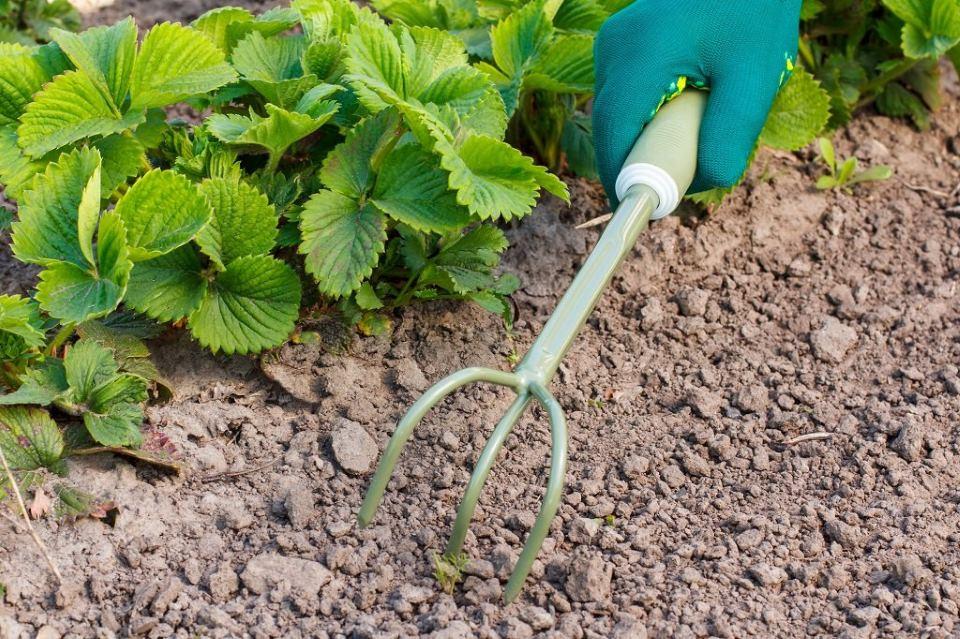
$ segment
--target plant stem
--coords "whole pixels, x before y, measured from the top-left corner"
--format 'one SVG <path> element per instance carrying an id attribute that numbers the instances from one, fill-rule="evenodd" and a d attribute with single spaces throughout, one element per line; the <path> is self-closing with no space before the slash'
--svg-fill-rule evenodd
<path id="1" fill-rule="evenodd" d="M 282 153 L 276 153 L 270 152 L 268 162 L 266 168 L 267 171 L 272 173 L 276 171 L 278 167 L 282 157 Z"/>
<path id="2" fill-rule="evenodd" d="M 407 305 L 409 303 L 409 299 L 412 293 L 412 289 L 419 277 L 419 273 L 412 273 L 395 299 L 391 307 L 396 308 Z"/>
<path id="3" fill-rule="evenodd" d="M 32 525 L 18 485 L 14 476 L 8 464 L 6 457 L 1 447 L 0 449 L 0 462 L 2 462 L 3 468 L 10 483 L 20 509 L 20 513 L 24 521 L 30 535 L 51 570 L 57 579 L 58 584 L 63 583 L 63 578 L 58 568 L 54 563 L 41 539 L 40 539 Z"/>
<path id="4" fill-rule="evenodd" d="M 868 82 L 861 92 L 861 97 L 858 101 L 855 108 L 859 109 L 873 102 L 886 85 L 904 75 L 914 68 L 921 61 L 918 59 L 905 58 L 877 76 L 872 81 Z"/>
<path id="5" fill-rule="evenodd" d="M 60 348 L 73 334 L 75 329 L 75 323 L 69 322 L 62 326 L 48 346 L 48 351 L 51 355 L 55 355 Z"/>
<path id="6" fill-rule="evenodd" d="M 64 413 L 74 417 L 81 417 L 88 410 L 86 406 L 82 404 L 78 404 L 59 399 L 52 401 L 54 406 Z"/>

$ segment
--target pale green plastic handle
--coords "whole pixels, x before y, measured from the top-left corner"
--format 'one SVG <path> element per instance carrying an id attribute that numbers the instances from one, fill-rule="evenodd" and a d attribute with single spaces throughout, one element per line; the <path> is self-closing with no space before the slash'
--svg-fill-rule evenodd
<path id="1" fill-rule="evenodd" d="M 675 202 L 668 202 L 672 211 L 692 183 L 697 167 L 697 155 L 700 127 L 707 99 L 707 92 L 689 89 L 662 106 L 652 121 L 647 124 L 626 160 L 618 182 L 618 199 L 622 199 L 631 184 L 646 183 L 664 199 L 665 193 L 663 189 L 675 189 Z M 651 184 L 643 180 L 657 180 L 658 175 L 645 164 L 661 169 L 672 179 L 674 184 Z M 672 195 L 666 199 L 674 199 Z"/>

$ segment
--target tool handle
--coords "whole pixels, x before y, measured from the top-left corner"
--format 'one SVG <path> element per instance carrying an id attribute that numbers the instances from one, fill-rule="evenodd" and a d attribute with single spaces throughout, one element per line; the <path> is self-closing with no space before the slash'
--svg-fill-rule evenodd
<path id="1" fill-rule="evenodd" d="M 676 208 L 692 182 L 696 172 L 699 132 L 707 98 L 706 92 L 690 89 L 663 105 L 650 123 L 645 127 L 627 158 L 616 182 L 617 200 L 623 200 L 630 188 L 639 184 L 647 185 L 657 193 L 660 203 L 650 219 L 659 219 L 668 215 Z"/>

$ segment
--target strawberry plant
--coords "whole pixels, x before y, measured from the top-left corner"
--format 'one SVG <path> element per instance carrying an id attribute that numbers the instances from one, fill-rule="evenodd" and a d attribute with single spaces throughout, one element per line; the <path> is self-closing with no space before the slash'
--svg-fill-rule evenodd
<path id="1" fill-rule="evenodd" d="M 122 446 L 137 445 L 141 442 L 140 427 L 143 417 L 141 405 L 148 397 L 148 381 L 141 376 L 122 371 L 111 350 L 94 341 L 82 339 L 72 346 L 62 360 L 54 357 L 46 358 L 41 366 L 31 370 L 25 375 L 18 390 L 0 397 L 0 405 L 27 405 L 52 406 L 69 415 L 81 418 L 92 440 L 107 446 Z"/>
<path id="2" fill-rule="evenodd" d="M 509 319 L 510 306 L 503 299 L 518 286 L 515 278 L 494 275 L 507 240 L 491 221 L 520 217 L 530 211 L 541 187 L 565 197 L 564 184 L 502 141 L 508 120 L 500 93 L 485 75 L 470 65 L 464 42 L 438 28 L 397 26 L 390 30 L 377 16 L 346 1 L 305 0 L 292 4 L 300 19 L 300 33 L 252 31 L 236 42 L 224 44 L 240 81 L 221 90 L 208 101 L 218 110 L 205 121 L 200 135 L 207 138 L 193 163 L 198 174 L 205 171 L 201 158 L 236 153 L 248 179 L 263 189 L 280 215 L 279 244 L 297 248 L 304 270 L 317 283 L 309 299 L 334 300 L 344 317 L 371 333 L 385 328 L 383 311 L 424 299 L 469 299 Z M 229 18 L 219 9 L 221 29 Z M 212 21 L 208 14 L 197 21 L 198 25 Z M 238 12 L 242 25 L 249 19 Z"/>
<path id="3" fill-rule="evenodd" d="M 308 279 L 306 302 L 326 309 L 336 304 L 343 316 L 369 332 L 386 327 L 384 311 L 423 299 L 469 299 L 510 319 L 505 297 L 517 288 L 517 279 L 494 274 L 507 241 L 494 223 L 529 213 L 541 188 L 565 197 L 564 184 L 503 141 L 508 119 L 501 92 L 469 59 L 462 40 L 436 28 L 387 26 L 378 16 L 345 0 L 302 0 L 256 17 L 244 9 L 218 8 L 200 17 L 193 25 L 159 24 L 139 42 L 132 18 L 77 34 L 51 28 L 52 43 L 44 46 L 5 45 L 0 50 L 0 183 L 19 208 L 11 227 L 13 255 L 41 268 L 35 299 L 41 313 L 65 332 L 128 307 L 155 320 L 185 325 L 200 343 L 218 353 L 252 353 L 281 344 L 292 333 L 300 312 L 303 278 Z M 210 111 L 196 126 L 166 119 L 165 108 L 183 102 Z"/>
<path id="4" fill-rule="evenodd" d="M 450 0 L 376 0 L 372 4 L 384 15 L 395 21 L 412 26 L 428 26 L 446 29 L 463 40 L 477 67 L 496 83 L 511 119 L 508 135 L 511 141 L 530 149 L 552 169 L 560 169 L 565 162 L 576 173 L 589 177 L 596 177 L 590 120 L 585 112 L 593 91 L 593 39 L 602 22 L 625 3 L 612 0 L 540 0 L 536 2 L 465 2 Z"/>
<path id="5" fill-rule="evenodd" d="M 61 330 L 50 338 L 38 321 L 39 313 L 32 303 L 14 296 L 2 296 L 2 341 L 8 348 L 4 355 L 2 385 L 12 391 L 0 396 L 0 448 L 19 490 L 35 493 L 31 511 L 35 518 L 52 511 L 55 516 L 104 516 L 110 507 L 62 479 L 66 472 L 65 460 L 71 456 L 108 451 L 178 470 L 168 445 L 151 432 L 143 450 L 130 449 L 143 443 L 141 428 L 143 404 L 150 388 L 167 391 L 149 357 L 149 352 L 137 335 L 148 335 L 141 323 L 119 314 L 110 323 L 88 322 L 76 328 L 82 339 L 69 346 L 62 358 L 49 354 L 66 335 Z M 8 477 L 0 476 L 0 501 L 14 488 Z M 67 422 L 62 428 L 54 416 Z"/>

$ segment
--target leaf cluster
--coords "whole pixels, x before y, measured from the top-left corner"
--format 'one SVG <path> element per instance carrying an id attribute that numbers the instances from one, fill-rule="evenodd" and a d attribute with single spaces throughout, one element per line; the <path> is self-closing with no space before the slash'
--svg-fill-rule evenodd
<path id="1" fill-rule="evenodd" d="M 505 0 L 375 0 L 372 4 L 384 15 L 395 21 L 412 26 L 429 26 L 445 29 L 463 40 L 474 64 L 495 82 L 510 116 L 509 140 L 530 149 L 552 169 L 558 170 L 565 164 L 578 175 L 596 177 L 591 125 L 586 111 L 593 89 L 593 40 L 603 21 L 626 4 L 621 0 L 539 0 L 532 2 Z"/>
<path id="2" fill-rule="evenodd" d="M 30 45 L 49 41 L 51 29 L 56 28 L 77 31 L 81 26 L 81 18 L 79 13 L 69 0 L 0 0 L 0 43 L 12 43 Z"/>
<path id="3" fill-rule="evenodd" d="M 423 299 L 470 299 L 510 320 L 506 297 L 518 286 L 515 278 L 494 275 L 507 240 L 493 222 L 521 217 L 531 210 L 541 189 L 566 197 L 564 184 L 503 141 L 508 118 L 501 94 L 486 74 L 471 65 L 463 41 L 439 28 L 386 25 L 377 15 L 345 0 L 298 0 L 291 6 L 256 15 L 232 6 L 209 11 L 189 26 L 166 23 L 151 28 L 139 43 L 133 19 L 79 33 L 51 29 L 52 43 L 44 46 L 4 45 L 0 50 L 0 182 L 20 207 L 11 231 L 15 257 L 42 268 L 34 298 L 44 316 L 67 327 L 106 317 L 126 307 L 159 321 L 185 325 L 200 343 L 218 353 L 253 353 L 279 345 L 292 333 L 302 304 L 336 305 L 345 317 L 372 333 L 386 326 L 382 311 Z M 168 119 L 165 109 L 183 103 L 210 112 L 196 125 Z"/>
<path id="4" fill-rule="evenodd" d="M 166 455 L 151 450 L 135 451 L 129 449 L 142 443 L 143 406 L 151 386 L 158 389 L 164 385 L 150 359 L 147 347 L 138 336 L 150 335 L 139 320 L 131 322 L 129 316 L 117 315 L 111 323 L 89 322 L 76 328 L 82 339 L 67 348 L 62 358 L 47 354 L 52 344 L 43 331 L 35 332 L 35 309 L 21 318 L 9 311 L 4 319 L 5 333 L 28 335 L 24 342 L 31 345 L 32 365 L 15 372 L 10 368 L 3 385 L 17 390 L 0 395 L 0 447 L 20 490 L 35 492 L 31 512 L 35 518 L 52 511 L 55 516 L 105 516 L 109 506 L 64 480 L 67 469 L 65 461 L 70 456 L 106 451 L 132 455 L 145 461 L 173 468 Z M 14 488 L 5 476 L 0 476 L 0 501 Z M 9 297 L 3 301 L 7 309 L 25 306 L 22 301 Z M 54 420 L 54 415 L 65 422 L 63 427 Z"/>

